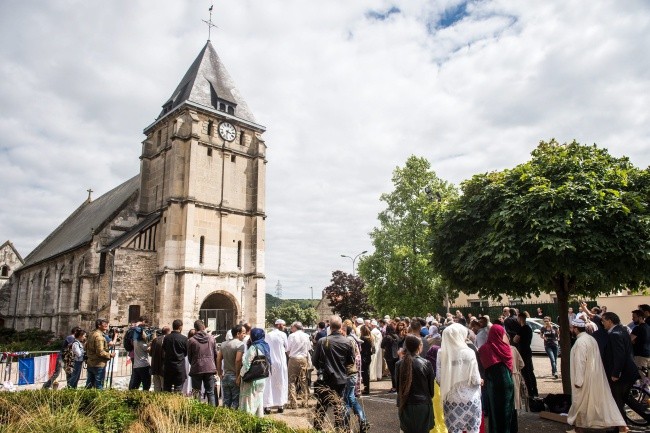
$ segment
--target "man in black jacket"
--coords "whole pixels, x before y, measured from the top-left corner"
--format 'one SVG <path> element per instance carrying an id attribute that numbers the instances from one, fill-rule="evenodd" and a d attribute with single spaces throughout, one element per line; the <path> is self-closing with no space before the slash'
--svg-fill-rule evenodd
<path id="1" fill-rule="evenodd" d="M 331 334 L 318 340 L 313 357 L 313 364 L 319 373 L 317 382 L 314 384 L 315 394 L 317 400 L 315 410 L 314 429 L 321 430 L 327 409 L 331 405 L 335 405 L 335 428 L 343 428 L 345 406 L 343 402 L 343 394 L 348 377 L 346 366 L 354 364 L 354 358 L 353 343 L 340 333 L 342 321 L 339 315 L 333 315 L 330 320 L 330 328 Z"/>
<path id="2" fill-rule="evenodd" d="M 163 376 L 163 391 L 170 392 L 181 392 L 183 384 L 187 378 L 187 374 L 185 366 L 185 358 L 187 355 L 188 338 L 181 334 L 183 322 L 179 319 L 175 319 L 172 324 L 173 332 L 166 336 L 163 342 L 164 361 Z"/>
<path id="3" fill-rule="evenodd" d="M 608 332 L 608 338 L 604 352 L 603 363 L 612 394 L 619 410 L 623 414 L 623 409 L 625 397 L 634 383 L 639 377 L 639 373 L 633 359 L 632 343 L 626 328 L 620 324 L 620 318 L 614 312 L 606 312 L 602 314 L 601 319 L 603 326 Z"/>

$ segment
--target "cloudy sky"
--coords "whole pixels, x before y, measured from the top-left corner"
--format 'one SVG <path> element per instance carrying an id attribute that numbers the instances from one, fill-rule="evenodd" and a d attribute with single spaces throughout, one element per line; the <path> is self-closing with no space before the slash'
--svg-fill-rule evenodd
<path id="1" fill-rule="evenodd" d="M 268 147 L 266 268 L 268 293 L 280 280 L 285 298 L 317 296 L 328 284 L 333 270 L 351 271 L 351 261 L 340 257 L 372 249 L 368 234 L 377 223 L 380 193 L 391 191 L 391 172 L 411 155 L 426 157 L 440 177 L 456 184 L 476 173 L 507 168 L 526 161 L 539 140 L 578 141 L 607 147 L 614 156 L 627 155 L 640 168 L 650 165 L 650 2 L 643 0 L 615 2 L 573 1 L 373 1 L 233 0 L 215 2 L 212 42 L 260 124 L 267 126 L 265 136 Z M 0 152 L 0 243 L 9 238 L 24 257 L 86 198 L 86 188 L 93 188 L 95 198 L 138 173 L 143 128 L 152 122 L 208 38 L 204 20 L 211 0 L 177 1 L 116 0 L 112 1 L 65 0 L 44 2 L 0 1 Z"/>

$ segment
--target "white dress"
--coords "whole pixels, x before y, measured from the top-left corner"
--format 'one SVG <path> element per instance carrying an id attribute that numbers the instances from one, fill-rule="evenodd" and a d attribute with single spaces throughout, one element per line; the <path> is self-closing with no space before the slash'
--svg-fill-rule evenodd
<path id="1" fill-rule="evenodd" d="M 281 407 L 285 405 L 288 401 L 288 370 L 286 354 L 288 344 L 288 340 L 286 334 L 278 329 L 274 330 L 266 334 L 265 339 L 270 348 L 271 366 L 271 373 L 267 379 L 264 389 L 264 408 Z"/>
<path id="2" fill-rule="evenodd" d="M 602 429 L 619 426 L 625 426 L 626 424 L 613 399 L 601 359 L 597 342 L 592 336 L 585 332 L 580 332 L 571 351 L 571 370 L 572 404 L 568 414 L 567 422 L 572 426 L 594 429 Z M 576 389 L 576 385 L 581 387 Z"/>
<path id="3" fill-rule="evenodd" d="M 375 353 L 371 357 L 371 363 L 369 368 L 370 380 L 373 381 L 381 380 L 383 372 L 383 349 L 381 349 L 382 334 L 380 330 L 374 327 L 371 333 L 374 339 Z"/>

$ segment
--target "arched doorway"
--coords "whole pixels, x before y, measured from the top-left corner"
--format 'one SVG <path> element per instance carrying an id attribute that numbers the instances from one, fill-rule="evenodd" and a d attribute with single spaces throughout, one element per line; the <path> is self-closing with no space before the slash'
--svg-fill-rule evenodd
<path id="1" fill-rule="evenodd" d="M 218 343 L 225 341 L 226 332 L 232 328 L 236 324 L 237 312 L 237 308 L 234 299 L 227 294 L 216 292 L 208 296 L 201 305 L 199 313 L 199 317 L 213 333 Z"/>

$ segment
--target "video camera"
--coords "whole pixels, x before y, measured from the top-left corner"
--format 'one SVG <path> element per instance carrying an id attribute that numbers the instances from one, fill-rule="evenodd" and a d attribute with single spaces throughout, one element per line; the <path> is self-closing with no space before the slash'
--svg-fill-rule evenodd
<path id="1" fill-rule="evenodd" d="M 112 340 L 119 340 L 120 336 L 124 333 L 124 329 L 129 325 L 110 325 L 107 334 Z"/>

